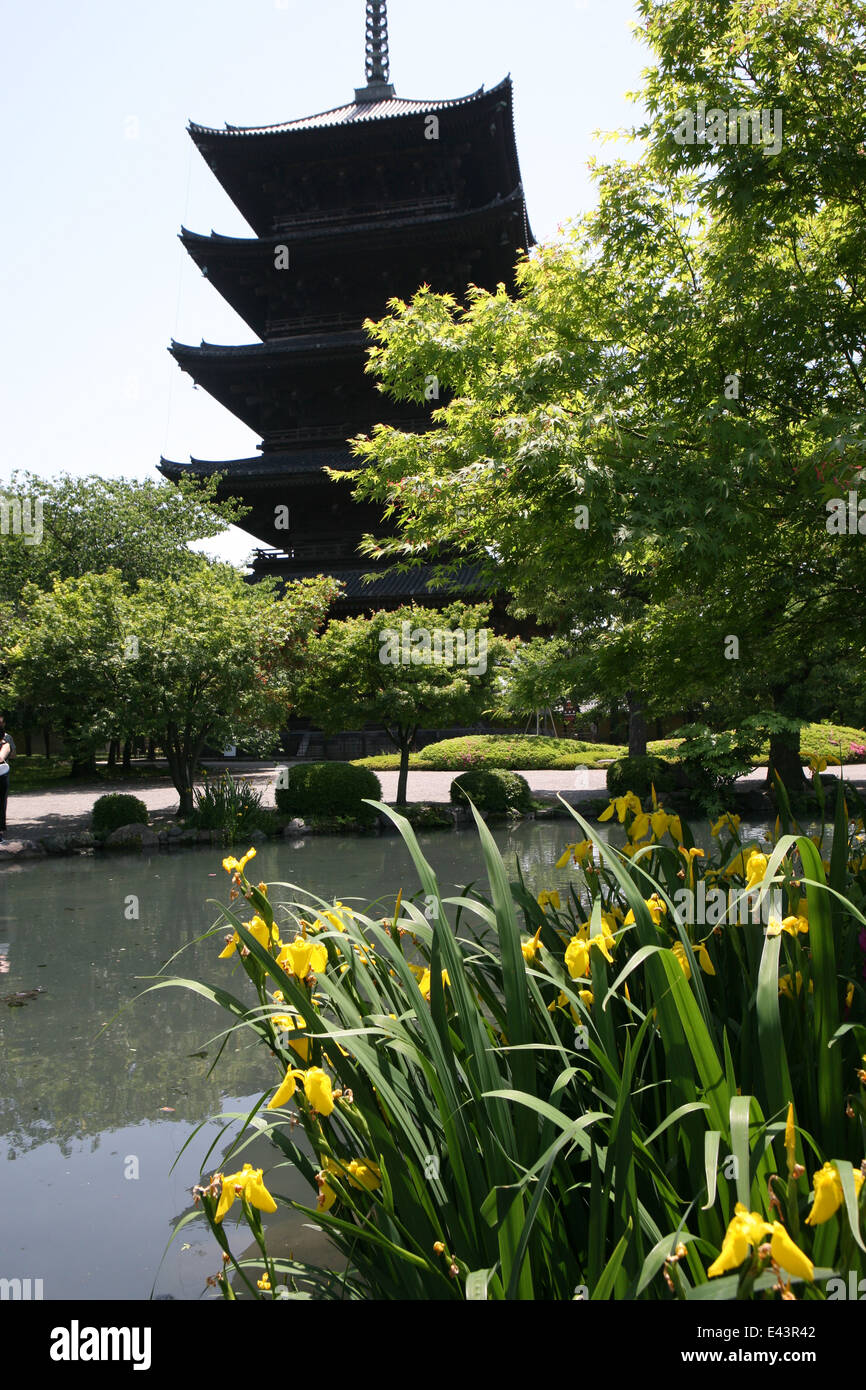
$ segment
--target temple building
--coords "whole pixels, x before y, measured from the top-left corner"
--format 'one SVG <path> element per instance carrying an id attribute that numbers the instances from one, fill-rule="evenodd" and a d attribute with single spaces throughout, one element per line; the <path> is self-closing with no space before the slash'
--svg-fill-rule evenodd
<path id="1" fill-rule="evenodd" d="M 470 282 L 493 291 L 501 281 L 512 289 L 518 254 L 532 245 L 514 134 L 511 80 L 458 99 L 434 101 L 399 99 L 389 79 L 387 5 L 367 2 L 366 84 L 347 105 L 272 127 L 210 129 L 191 123 L 189 132 L 199 151 L 255 234 L 249 239 L 180 231 L 184 247 L 216 289 L 247 323 L 258 341 L 240 346 L 172 344 L 170 350 L 184 372 L 260 436 L 257 457 L 224 461 L 160 462 L 166 478 L 224 474 L 221 491 L 252 508 L 242 525 L 263 547 L 255 552 L 254 575 L 293 579 L 324 573 L 338 576 L 347 588 L 337 612 L 350 613 L 412 601 L 446 603 L 456 592 L 430 589 L 429 568 L 361 582 L 376 566 L 357 552 L 362 535 L 384 533 L 380 507 L 353 501 L 348 484 L 333 481 L 324 470 L 354 466 L 348 440 L 382 422 L 410 431 L 430 428 L 422 407 L 395 402 L 378 392 L 364 369 L 369 342 L 362 322 L 383 317 L 390 298 L 410 299 L 422 284 L 462 300 Z M 457 577 L 460 597 L 481 596 L 474 569 L 464 568 Z"/>

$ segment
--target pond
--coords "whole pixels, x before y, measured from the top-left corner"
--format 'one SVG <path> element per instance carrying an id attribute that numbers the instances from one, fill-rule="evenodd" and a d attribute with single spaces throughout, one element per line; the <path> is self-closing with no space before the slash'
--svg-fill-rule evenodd
<path id="1" fill-rule="evenodd" d="M 191 1208 L 190 1190 L 206 1160 L 208 1174 L 221 1168 L 228 1141 L 212 1118 L 223 1112 L 247 1113 L 272 1079 L 260 1049 L 232 1038 L 211 1075 L 224 1023 L 223 1011 L 185 990 L 162 990 L 130 1004 L 171 957 L 213 924 L 218 911 L 207 899 L 228 903 L 228 878 L 221 866 L 222 850 L 204 849 L 170 855 L 75 858 L 24 862 L 0 874 L 0 998 L 39 989 L 28 1001 L 0 1005 L 0 1278 L 41 1280 L 45 1299 L 144 1299 L 152 1294 L 190 1300 L 210 1293 L 205 1280 L 219 1268 L 218 1252 L 202 1219 L 191 1222 L 165 1251 L 177 1219 Z M 329 900 L 394 903 L 399 888 L 409 897 L 419 885 L 402 839 L 385 835 L 373 838 L 315 838 L 262 845 L 256 860 L 256 878 L 295 884 Z M 513 878 L 516 861 L 533 891 L 568 887 L 570 870 L 554 868 L 566 841 L 582 838 L 576 823 L 560 820 L 522 823 L 493 831 Z M 446 897 L 482 878 L 479 841 L 474 829 L 418 835 Z M 282 1207 L 270 1220 L 272 1244 L 305 1259 L 326 1261 L 328 1248 L 311 1219 Z M 240 989 L 231 962 L 217 963 L 218 940 L 190 946 L 168 972 Z M 274 1191 L 296 1200 L 313 1201 L 307 1185 L 284 1167 L 274 1179 Z M 272 1168 L 275 1150 L 259 1139 L 239 1160 Z"/>

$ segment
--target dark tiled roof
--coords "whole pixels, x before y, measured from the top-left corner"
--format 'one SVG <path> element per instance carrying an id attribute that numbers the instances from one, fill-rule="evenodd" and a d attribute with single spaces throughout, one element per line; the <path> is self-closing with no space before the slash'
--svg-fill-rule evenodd
<path id="1" fill-rule="evenodd" d="M 199 346 L 181 343 L 173 339 L 169 351 L 177 357 L 191 356 L 200 361 L 217 361 L 238 360 L 257 361 L 263 359 L 282 361 L 291 356 L 303 357 L 314 350 L 322 348 L 330 352 L 340 353 L 356 351 L 366 346 L 368 341 L 362 328 L 341 332 L 325 331 L 318 334 L 306 334 L 269 343 L 244 344 L 239 346 L 210 344 L 203 341 Z"/>
<path id="2" fill-rule="evenodd" d="M 408 115 L 432 113 L 468 105 L 511 85 L 509 76 L 486 94 L 483 86 L 465 97 L 448 100 L 417 100 L 392 98 L 376 102 L 353 102 L 307 117 L 267 127 L 237 127 L 226 123 L 225 129 L 211 128 L 190 121 L 189 131 L 193 134 L 241 137 L 248 136 L 275 135 L 296 131 L 364 123 Z"/>
<path id="3" fill-rule="evenodd" d="M 192 475 L 204 477 L 220 472 L 233 482 L 242 480 L 250 482 L 278 479 L 288 473 L 315 473 L 327 467 L 342 470 L 356 467 L 351 452 L 345 448 L 313 448 L 290 452 L 263 454 L 257 457 L 219 462 L 207 461 L 191 458 L 189 462 L 183 463 L 161 458 L 159 467 L 162 474 L 175 482 L 179 477 Z"/>
<path id="4" fill-rule="evenodd" d="M 438 586 L 432 586 L 433 569 L 429 566 L 422 566 L 409 571 L 386 574 L 368 584 L 363 581 L 369 570 L 335 570 L 332 575 L 345 585 L 345 593 L 341 601 L 352 600 L 370 604 L 386 599 L 422 596 L 440 599 L 458 598 L 467 593 L 489 594 L 489 586 L 483 580 L 478 566 L 464 566 L 451 575 L 446 589 L 442 580 Z M 277 577 L 288 579 L 312 578 L 322 573 L 321 569 L 292 570 Z M 266 561 L 256 564 L 256 572 L 266 574 L 270 568 Z"/>
<path id="5" fill-rule="evenodd" d="M 221 250 L 259 255 L 270 253 L 272 246 L 296 240 L 306 243 L 317 240 L 329 243 L 341 236 L 354 243 L 361 232 L 380 241 L 385 236 L 398 237 L 405 228 L 420 226 L 426 231 L 460 232 L 465 227 L 469 233 L 479 224 L 499 220 L 510 212 L 523 207 L 526 198 L 521 184 L 509 194 L 477 208 L 413 213 L 402 216 L 397 212 L 388 215 L 387 225 L 372 226 L 361 218 L 356 222 L 336 223 L 323 214 L 321 223 L 309 224 L 302 221 L 280 232 L 261 238 L 227 236 L 213 231 L 208 235 L 194 232 L 182 225 L 179 237 L 188 250 L 205 251 Z"/>

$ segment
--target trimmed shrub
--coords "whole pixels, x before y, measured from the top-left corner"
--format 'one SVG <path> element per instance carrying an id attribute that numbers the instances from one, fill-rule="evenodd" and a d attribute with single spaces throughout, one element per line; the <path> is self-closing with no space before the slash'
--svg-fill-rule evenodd
<path id="1" fill-rule="evenodd" d="M 450 791 L 450 799 L 453 805 L 468 807 L 467 798 L 473 802 L 479 811 L 493 814 L 524 813 L 532 809 L 532 799 L 529 786 L 525 779 L 517 773 L 503 769 L 479 769 L 463 773 L 453 781 Z"/>
<path id="2" fill-rule="evenodd" d="M 146 805 L 133 795 L 116 793 L 105 795 L 97 799 L 93 806 L 91 828 L 94 835 L 107 836 L 119 828 L 129 825 L 147 825 L 149 816 Z"/>
<path id="3" fill-rule="evenodd" d="M 374 825 L 378 816 L 373 808 L 364 804 L 365 799 L 382 800 L 380 781 L 371 770 L 346 763 L 326 762 L 300 765 L 290 768 L 288 788 L 278 788 L 275 795 L 277 808 L 282 814 L 308 820 L 338 818 L 348 818 L 364 825 Z"/>
<path id="4" fill-rule="evenodd" d="M 676 773 L 672 764 L 662 758 L 651 755 L 620 758 L 611 764 L 607 771 L 607 788 L 611 797 L 619 797 L 630 791 L 642 799 L 650 795 L 653 785 L 657 794 L 673 791 L 676 785 Z"/>

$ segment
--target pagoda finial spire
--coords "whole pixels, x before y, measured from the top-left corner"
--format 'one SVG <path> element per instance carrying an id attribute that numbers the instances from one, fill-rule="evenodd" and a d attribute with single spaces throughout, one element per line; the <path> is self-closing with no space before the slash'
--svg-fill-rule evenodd
<path id="1" fill-rule="evenodd" d="M 366 0 L 366 88 L 356 89 L 356 102 L 378 101 L 394 96 L 395 90 L 389 81 L 390 69 L 387 6 L 387 0 Z"/>

